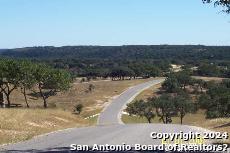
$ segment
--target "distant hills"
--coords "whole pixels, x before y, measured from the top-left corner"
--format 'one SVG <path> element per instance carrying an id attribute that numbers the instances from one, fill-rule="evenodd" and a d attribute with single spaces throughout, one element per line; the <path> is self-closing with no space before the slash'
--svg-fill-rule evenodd
<path id="1" fill-rule="evenodd" d="M 13 49 L 0 49 L 0 56 L 18 58 L 24 58 L 45 59 L 64 59 L 69 58 L 84 59 L 173 59 L 182 60 L 186 59 L 193 60 L 205 59 L 210 60 L 230 60 L 230 46 L 213 46 L 191 45 L 134 45 L 130 46 L 72 46 L 54 47 L 50 46 L 40 47 L 32 47 Z"/>
<path id="2" fill-rule="evenodd" d="M 0 49 L 0 53 L 6 51 L 8 49 Z"/>

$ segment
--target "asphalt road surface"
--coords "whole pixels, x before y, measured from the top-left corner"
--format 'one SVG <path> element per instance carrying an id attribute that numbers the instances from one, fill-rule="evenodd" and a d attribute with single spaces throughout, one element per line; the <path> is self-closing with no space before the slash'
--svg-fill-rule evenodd
<path id="1" fill-rule="evenodd" d="M 154 85 L 158 84 L 164 80 L 162 79 L 157 79 L 159 80 L 155 80 L 140 84 L 130 88 L 121 94 L 120 96 L 113 100 L 113 101 L 100 115 L 98 121 L 98 125 L 105 125 L 118 124 L 122 124 L 121 117 L 121 113 L 124 108 L 125 108 L 126 104 L 130 102 L 142 91 Z"/>
<path id="2" fill-rule="evenodd" d="M 93 127 L 67 129 L 62 131 L 59 131 L 43 135 L 24 142 L 22 142 L 1 147 L 2 152 L 66 152 L 70 152 L 70 144 L 86 145 L 93 146 L 94 144 L 103 145 L 107 144 L 114 145 L 121 145 L 126 144 L 134 146 L 135 144 L 150 145 L 158 145 L 162 143 L 162 140 L 158 139 L 153 139 L 149 136 L 152 132 L 165 133 L 169 133 L 190 132 L 199 132 L 201 133 L 207 130 L 200 128 L 191 126 L 171 124 L 166 125 L 164 124 L 130 124 L 126 125 L 122 123 L 120 118 L 121 112 L 130 101 L 138 94 L 145 89 L 157 84 L 164 80 L 160 79 L 159 80 L 149 81 L 150 82 L 140 84 L 128 89 L 115 99 L 113 101 L 100 115 L 98 121 L 98 125 Z"/>

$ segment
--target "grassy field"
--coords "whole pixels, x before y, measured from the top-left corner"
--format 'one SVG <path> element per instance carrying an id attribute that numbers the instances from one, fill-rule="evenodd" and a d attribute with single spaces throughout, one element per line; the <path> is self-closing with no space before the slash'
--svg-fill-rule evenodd
<path id="1" fill-rule="evenodd" d="M 71 89 L 68 91 L 64 93 L 59 93 L 55 96 L 49 98 L 48 101 L 48 106 L 51 108 L 60 108 L 64 110 L 73 111 L 75 105 L 80 103 L 84 105 L 83 111 L 81 115 L 85 117 L 99 113 L 114 97 L 120 94 L 125 90 L 130 87 L 143 82 L 148 81 L 148 79 L 140 79 L 136 80 L 114 81 L 107 80 L 103 80 L 95 81 L 80 83 L 77 81 L 73 84 Z M 15 91 L 12 96 L 10 100 L 14 103 L 20 103 L 24 105 L 25 106 L 24 98 L 20 91 Z M 42 100 L 41 98 L 35 98 L 31 96 L 29 96 L 29 103 L 32 108 L 36 108 L 40 107 L 40 109 L 43 105 Z M 94 88 L 92 92 L 89 91 L 89 86 L 91 83 L 94 87 Z"/>
<path id="2" fill-rule="evenodd" d="M 38 99 L 31 96 L 28 97 L 31 108 L 27 109 L 22 95 L 19 90 L 14 92 L 11 98 L 12 103 L 18 103 L 23 104 L 24 108 L 10 109 L 0 109 L 0 144 L 11 143 L 29 139 L 37 135 L 43 134 L 49 132 L 72 127 L 79 127 L 86 126 L 95 125 L 97 121 L 97 117 L 86 119 L 84 118 L 98 113 L 115 97 L 131 86 L 150 80 L 151 79 L 141 79 L 137 80 L 114 81 L 104 80 L 94 81 L 82 83 L 78 81 L 75 82 L 70 90 L 64 93 L 60 93 L 55 96 L 48 99 L 48 103 L 49 109 L 42 109 L 43 104 L 41 99 L 39 97 Z M 73 114 L 73 109 L 75 105 L 80 103 L 84 105 L 84 107 L 81 115 L 77 115 Z M 95 88 L 92 92 L 89 92 L 88 88 L 90 84 L 93 84 Z"/>
<path id="3" fill-rule="evenodd" d="M 158 84 L 147 89 L 143 91 L 136 97 L 135 98 L 133 101 L 138 100 L 142 100 L 140 99 L 145 100 L 146 100 L 150 97 L 156 96 L 156 92 L 159 91 L 160 86 L 161 88 L 161 84 L 162 83 Z"/>
<path id="4" fill-rule="evenodd" d="M 16 142 L 23 140 L 26 140 L 31 138 L 34 136 L 49 132 L 63 129 L 73 127 L 77 127 L 88 126 L 94 123 L 90 121 L 82 119 L 81 117 L 75 115 L 70 112 L 56 109 L 46 109 L 48 110 L 40 109 L 1 109 L 0 114 L 0 144 Z"/>

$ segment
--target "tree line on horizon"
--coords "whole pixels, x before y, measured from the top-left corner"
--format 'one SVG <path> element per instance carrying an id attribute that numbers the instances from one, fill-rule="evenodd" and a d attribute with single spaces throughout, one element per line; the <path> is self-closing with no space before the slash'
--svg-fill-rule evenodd
<path id="1" fill-rule="evenodd" d="M 191 45 L 135 45 L 131 46 L 74 46 L 54 47 L 50 46 L 42 47 L 32 47 L 16 49 L 11 49 L 0 52 L 0 56 L 18 59 L 26 59 L 33 60 L 38 63 L 43 62 L 55 68 L 65 69 L 75 76 L 92 78 L 101 77 L 101 78 L 112 77 L 115 79 L 132 77 L 133 78 L 140 77 L 159 76 L 157 75 L 164 76 L 170 69 L 172 64 L 183 65 L 190 68 L 197 67 L 193 75 L 224 77 L 230 77 L 230 72 L 229 68 L 230 64 L 230 47 L 226 46 L 213 46 Z"/>
<path id="2" fill-rule="evenodd" d="M 64 47 L 44 46 L 32 47 L 9 49 L 1 50 L 0 53 L 1 56 L 17 58 L 44 59 L 43 60 L 47 59 L 51 60 L 60 59 L 85 59 L 92 60 L 96 59 L 107 60 L 122 60 L 127 59 L 134 60 L 153 59 L 157 60 L 163 59 L 174 60 L 191 61 L 196 60 L 194 61 L 201 60 L 226 60 L 230 58 L 230 54 L 229 52 L 230 46 L 214 46 L 192 45 L 128 45 L 126 46 L 62 46 Z"/>

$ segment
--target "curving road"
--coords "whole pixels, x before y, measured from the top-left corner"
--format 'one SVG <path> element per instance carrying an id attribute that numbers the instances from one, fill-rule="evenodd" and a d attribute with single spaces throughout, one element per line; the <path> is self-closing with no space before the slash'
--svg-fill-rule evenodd
<path id="1" fill-rule="evenodd" d="M 124 92 L 111 103 L 100 115 L 98 119 L 98 125 L 94 127 L 78 128 L 74 128 L 56 132 L 51 133 L 34 138 L 34 139 L 2 147 L 3 152 L 48 152 L 52 151 L 63 152 L 70 152 L 69 149 L 70 144 L 79 144 L 92 146 L 94 144 L 101 144 L 122 145 L 123 143 L 131 145 L 139 144 L 146 145 L 161 144 L 161 140 L 157 139 L 151 139 L 150 134 L 151 132 L 168 133 L 181 132 L 179 131 L 188 132 L 190 131 L 195 132 L 199 132 L 201 133 L 207 130 L 200 128 L 191 126 L 170 124 L 171 125 L 159 124 L 133 124 L 125 125 L 121 122 L 120 115 L 126 104 L 130 102 L 137 94 L 153 85 L 155 85 L 163 81 L 162 79 L 158 79 L 137 85 L 129 89 Z"/>
<path id="2" fill-rule="evenodd" d="M 148 88 L 154 85 L 161 83 L 164 80 L 162 79 L 159 79 L 155 80 L 140 84 L 130 88 L 124 92 L 118 97 L 112 101 L 112 102 L 100 115 L 98 121 L 98 125 L 105 125 L 118 124 L 122 124 L 121 117 L 121 113 L 124 108 L 125 108 L 126 104 L 132 101 L 139 93 Z"/>

